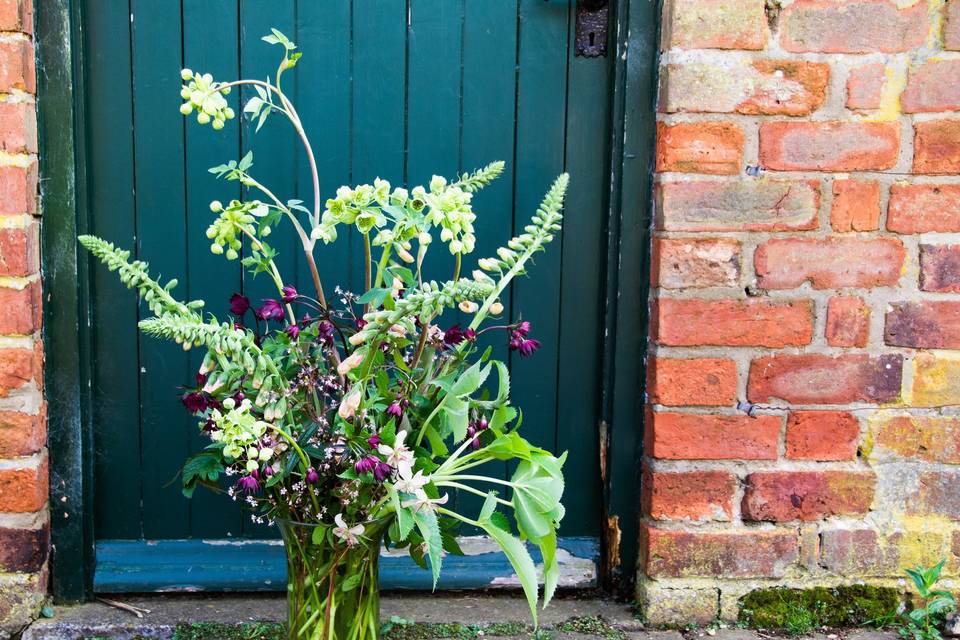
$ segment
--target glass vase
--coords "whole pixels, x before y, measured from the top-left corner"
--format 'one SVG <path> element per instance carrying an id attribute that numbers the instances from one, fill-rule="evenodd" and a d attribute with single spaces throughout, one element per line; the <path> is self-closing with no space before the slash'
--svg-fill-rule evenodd
<path id="1" fill-rule="evenodd" d="M 278 520 L 285 547 L 287 563 L 288 640 L 377 640 L 379 633 L 379 553 L 388 524 L 383 521 L 364 523 L 364 532 L 355 544 L 349 545 L 332 535 L 328 530 L 315 541 L 314 536 L 317 526 Z"/>

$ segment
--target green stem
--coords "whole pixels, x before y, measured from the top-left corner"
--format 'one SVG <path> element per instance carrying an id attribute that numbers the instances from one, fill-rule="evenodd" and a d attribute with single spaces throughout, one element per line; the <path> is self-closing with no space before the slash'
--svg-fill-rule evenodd
<path id="1" fill-rule="evenodd" d="M 455 259 L 455 268 L 452 280 L 457 281 L 460 276 L 462 257 L 461 253 L 457 253 Z"/>
<path id="2" fill-rule="evenodd" d="M 447 481 L 435 482 L 435 485 L 439 487 L 441 486 L 445 486 L 462 490 L 485 498 L 489 496 L 489 494 L 482 491 L 460 483 Z M 506 500 L 494 496 L 495 501 L 505 506 L 512 507 L 512 503 Z"/>
<path id="3" fill-rule="evenodd" d="M 365 293 L 370 291 L 371 287 L 371 280 L 372 262 L 370 238 L 369 239 L 369 232 L 363 234 L 364 244 L 365 268 L 365 272 L 364 289 Z M 370 305 L 368 302 L 364 308 L 366 313 L 370 311 Z"/>
<path id="4" fill-rule="evenodd" d="M 379 259 L 375 280 L 372 288 L 378 288 L 383 284 L 385 271 L 390 255 L 392 249 L 392 245 L 388 244 L 384 246 L 380 260 Z"/>

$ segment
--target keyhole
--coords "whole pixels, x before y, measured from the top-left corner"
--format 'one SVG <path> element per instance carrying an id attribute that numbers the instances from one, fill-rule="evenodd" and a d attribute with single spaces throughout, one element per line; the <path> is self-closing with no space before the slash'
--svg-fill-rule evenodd
<path id="1" fill-rule="evenodd" d="M 589 36 L 589 46 L 591 47 L 595 46 L 595 34 L 594 32 L 590 32 L 588 38 Z"/>

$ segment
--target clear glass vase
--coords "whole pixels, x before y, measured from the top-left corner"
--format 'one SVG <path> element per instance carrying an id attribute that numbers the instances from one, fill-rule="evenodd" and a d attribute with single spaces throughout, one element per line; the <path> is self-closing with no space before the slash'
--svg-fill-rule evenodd
<path id="1" fill-rule="evenodd" d="M 315 543 L 314 536 L 317 526 L 285 521 L 277 521 L 284 541 L 287 561 L 288 640 L 377 640 L 379 633 L 379 553 L 388 525 L 386 521 L 364 522 L 364 532 L 356 544 L 349 545 L 328 533 Z"/>

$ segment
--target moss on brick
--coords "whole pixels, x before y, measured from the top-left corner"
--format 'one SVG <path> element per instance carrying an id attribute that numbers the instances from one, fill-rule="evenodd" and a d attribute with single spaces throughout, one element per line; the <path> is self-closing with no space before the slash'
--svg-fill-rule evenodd
<path id="1" fill-rule="evenodd" d="M 755 590 L 741 598 L 739 620 L 752 628 L 777 628 L 801 632 L 800 626 L 818 627 L 885 626 L 894 616 L 900 601 L 897 591 L 893 588 L 864 585 L 853 585 L 829 588 L 817 587 L 806 589 L 774 588 Z"/>

